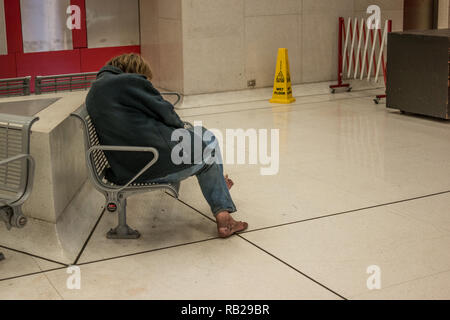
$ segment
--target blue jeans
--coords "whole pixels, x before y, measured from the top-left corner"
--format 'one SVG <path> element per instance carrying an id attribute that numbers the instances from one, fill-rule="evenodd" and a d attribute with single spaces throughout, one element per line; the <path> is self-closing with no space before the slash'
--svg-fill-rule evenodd
<path id="1" fill-rule="evenodd" d="M 223 164 L 214 162 L 210 164 L 208 163 L 207 159 L 203 159 L 202 163 L 193 165 L 192 167 L 173 173 L 161 178 L 151 180 L 150 182 L 157 183 L 176 183 L 195 175 L 197 178 L 204 197 L 208 203 L 214 216 L 221 212 L 225 211 L 232 213 L 237 211 L 232 199 L 223 175 Z M 214 136 L 209 146 L 217 143 Z M 221 157 L 219 154 L 217 158 Z"/>

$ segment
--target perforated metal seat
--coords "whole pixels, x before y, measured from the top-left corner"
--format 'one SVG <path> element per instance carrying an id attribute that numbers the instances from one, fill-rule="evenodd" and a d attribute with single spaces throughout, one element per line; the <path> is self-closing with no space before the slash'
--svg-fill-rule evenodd
<path id="1" fill-rule="evenodd" d="M 90 178 L 96 189 L 104 195 L 106 200 L 105 208 L 111 212 L 118 212 L 118 226 L 107 233 L 107 238 L 112 239 L 134 239 L 140 236 L 139 232 L 129 227 L 126 222 L 126 199 L 131 195 L 159 190 L 163 190 L 167 191 L 177 198 L 180 184 L 135 183 L 135 181 L 155 163 L 159 157 L 159 153 L 155 148 L 149 147 L 121 146 L 110 146 L 100 145 L 96 130 L 90 118 L 85 105 L 76 110 L 72 115 L 81 121 L 84 134 L 86 157 L 86 161 Z M 105 176 L 105 170 L 110 167 L 104 151 L 135 152 L 149 152 L 154 154 L 154 158 L 134 177 L 130 181 L 124 185 L 117 185 L 107 180 Z"/>
<path id="2" fill-rule="evenodd" d="M 26 217 L 22 214 L 22 206 L 30 194 L 32 189 L 34 173 L 34 161 L 29 152 L 30 134 L 30 130 L 33 123 L 39 119 L 36 117 L 27 117 L 5 114 L 0 114 L 0 219 L 5 223 L 8 230 L 13 227 L 22 228 L 26 225 L 27 221 Z M 4 257 L 0 253 L 0 261 Z"/>

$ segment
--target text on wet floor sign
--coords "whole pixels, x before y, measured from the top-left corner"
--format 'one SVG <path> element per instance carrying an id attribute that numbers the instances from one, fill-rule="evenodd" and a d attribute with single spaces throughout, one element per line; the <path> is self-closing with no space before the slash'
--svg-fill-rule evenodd
<path id="1" fill-rule="evenodd" d="M 270 102 L 273 103 L 281 103 L 286 104 L 291 103 L 296 101 L 292 94 L 292 90 L 290 74 L 289 68 L 288 51 L 286 48 L 281 48 L 278 50 L 278 54 L 276 70 L 274 82 L 273 96 Z"/>

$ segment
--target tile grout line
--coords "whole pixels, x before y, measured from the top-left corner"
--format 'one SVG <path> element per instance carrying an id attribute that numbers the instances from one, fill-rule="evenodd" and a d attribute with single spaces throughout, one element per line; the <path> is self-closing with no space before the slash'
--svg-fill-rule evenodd
<path id="1" fill-rule="evenodd" d="M 104 208 L 98 219 L 85 242 L 82 247 L 73 264 L 74 265 L 76 265 L 79 260 L 80 259 L 82 254 L 83 254 L 86 247 L 97 227 L 105 213 L 105 208 Z"/>
<path id="2" fill-rule="evenodd" d="M 61 299 L 64 300 L 64 299 L 60 293 L 53 284 L 51 280 L 49 278 L 46 272 L 48 270 L 42 270 L 46 268 L 41 268 L 41 267 L 37 261 L 35 260 L 37 259 L 32 257 L 33 261 L 34 260 L 38 267 L 41 271 L 43 275 L 44 275 L 48 282 L 52 287 Z M 61 269 L 62 271 L 62 268 Z"/>
<path id="3" fill-rule="evenodd" d="M 209 238 L 195 241 L 186 243 L 183 243 L 166 247 L 164 247 L 133 253 L 124 255 L 101 259 L 93 261 L 85 262 L 77 264 L 77 266 L 82 266 L 97 263 L 102 262 L 119 259 L 134 256 L 160 251 L 161 251 L 174 248 L 186 246 L 214 240 L 220 239 L 219 237 L 215 237 L 213 238 Z"/>
<path id="4" fill-rule="evenodd" d="M 311 277 L 306 274 L 288 263 L 280 258 L 261 247 L 249 240 L 245 238 L 240 234 L 236 234 L 238 237 L 252 245 L 281 263 L 292 269 L 303 276 L 320 286 L 334 294 L 344 300 L 348 300 L 348 299 L 330 288 Z"/>
<path id="5" fill-rule="evenodd" d="M 150 253 L 158 251 L 161 251 L 174 248 L 186 246 L 199 243 L 220 239 L 219 237 L 214 237 L 212 238 L 204 239 L 196 241 L 185 243 L 164 247 L 143 251 L 133 253 L 119 256 L 115 256 L 108 258 L 102 259 L 76 264 L 76 266 L 81 266 L 98 263 L 108 261 L 129 257 L 134 256 Z M 29 276 L 36 275 L 40 274 L 64 269 L 68 267 L 67 265 L 60 267 L 27 274 L 15 276 L 10 278 L 0 279 L 0 282 L 8 280 L 16 279 Z"/>
<path id="6" fill-rule="evenodd" d="M 68 264 L 60 262 L 50 259 L 43 257 L 19 250 L 11 248 L 6 246 L 0 245 L 0 248 L 4 248 L 4 249 L 12 251 L 18 253 L 22 254 L 43 260 L 56 264 L 63 265 L 61 266 L 67 267 L 68 265 Z"/>
<path id="7" fill-rule="evenodd" d="M 46 258 L 42 257 L 18 250 L 6 247 L 0 245 L 0 247 L 12 251 L 36 258 L 58 264 L 62 265 L 63 267 L 44 270 L 38 265 L 39 269 L 41 269 L 41 271 L 33 273 L 21 275 L 13 277 L 2 279 L 0 279 L 0 283 L 2 281 L 20 278 L 35 275 L 53 271 L 57 270 L 61 270 L 68 267 L 70 265 L 63 263 L 59 262 Z M 99 223 L 104 214 L 105 210 L 104 209 L 97 221 L 90 233 L 90 234 L 84 244 L 73 265 L 77 265 L 76 264 L 79 259 L 92 235 Z M 54 288 L 57 292 L 60 297 L 63 298 L 56 289 L 57 288 Z M 47 280 L 51 283 L 51 281 L 50 281 L 47 276 Z"/>
<path id="8" fill-rule="evenodd" d="M 198 113 L 200 114 L 188 115 L 182 117 L 185 118 L 189 118 L 201 116 L 209 116 L 234 113 L 240 112 L 253 111 L 264 110 L 268 110 L 272 108 L 281 108 L 286 107 L 285 105 L 281 105 L 279 106 L 270 106 L 254 108 L 243 109 L 224 111 L 220 112 L 206 113 Z M 344 101 L 362 98 L 369 97 L 372 95 L 366 95 L 368 96 L 356 97 L 346 98 L 330 100 L 325 101 L 321 101 L 307 102 L 303 104 L 299 103 L 300 104 L 293 104 L 290 106 L 295 107 L 299 107 L 308 104 L 308 105 L 321 103 L 325 103 L 339 101 Z M 297 110 L 292 110 L 293 113 Z"/>
<path id="9" fill-rule="evenodd" d="M 411 201 L 444 194 L 450 193 L 450 190 L 432 194 L 393 202 L 357 209 L 337 213 L 293 222 L 247 231 L 237 234 L 241 238 L 251 243 L 250 241 L 242 237 L 241 235 L 254 232 L 298 223 L 330 217 L 349 213 L 356 212 L 378 207 L 388 206 L 393 204 Z M 179 247 L 219 239 L 219 237 L 215 237 L 207 239 L 160 248 L 119 256 L 103 259 L 82 263 L 76 265 L 80 266 L 118 259 L 131 256 L 137 255 Z M 54 261 L 28 253 L 13 249 L 0 245 L 0 248 L 2 248 L 20 253 L 44 260 L 58 264 L 63 265 L 63 267 L 17 276 L 3 279 L 0 279 L 0 282 L 3 281 L 20 278 L 63 269 L 69 265 Z M 180 199 L 175 199 L 189 207 L 207 219 L 215 223 L 214 220 L 197 209 Z M 277 259 L 289 266 L 294 268 L 278 258 L 274 256 Z M 252 244 L 259 248 L 256 244 Z M 172 195 L 168 194 L 169 196 L 173 197 Z M 265 250 L 260 248 L 261 250 L 265 251 Z M 271 255 L 273 254 L 267 253 Z"/>
<path id="10" fill-rule="evenodd" d="M 23 251 L 22 251 L 1 245 L 0 244 L 0 248 L 2 248 L 29 256 L 57 264 L 58 264 L 68 268 L 69 264 L 60 262 L 30 253 Z M 85 248 L 92 235 L 99 223 L 104 214 L 105 211 L 104 208 L 101 214 L 93 228 L 90 233 L 82 248 L 75 261 L 73 264 L 76 264 Z"/>
<path id="11" fill-rule="evenodd" d="M 65 300 L 64 298 L 57 289 L 54 285 L 52 281 L 49 278 L 47 274 L 47 273 L 44 272 L 44 275 L 47 280 L 51 286 L 55 291 L 61 299 L 61 300 Z"/>
<path id="12" fill-rule="evenodd" d="M 73 264 L 79 266 L 97 263 L 100 262 L 118 259 L 131 256 L 139 255 L 152 252 L 184 246 L 214 240 L 219 239 L 219 237 L 210 238 L 187 243 L 183 243 L 176 245 L 165 247 L 153 249 L 135 253 L 108 258 L 77 264 L 82 253 L 104 214 L 105 210 L 103 211 L 94 227 L 85 243 L 76 260 Z M 33 257 L 48 261 L 54 263 L 62 265 L 62 267 L 47 270 L 43 270 L 38 272 L 21 275 L 3 279 L 0 279 L 0 282 L 3 281 L 25 277 L 63 269 L 68 267 L 70 265 L 66 264 L 41 257 L 28 253 L 6 247 L 0 245 L 0 249 L 2 247 L 5 249 L 13 251 Z M 173 196 L 167 193 L 169 196 Z"/>
<path id="13" fill-rule="evenodd" d="M 414 282 L 426 279 L 450 272 L 450 268 L 449 270 L 445 270 L 441 271 L 435 273 L 417 277 L 409 280 L 405 280 L 398 283 L 393 284 L 386 286 L 384 286 L 380 289 L 383 290 L 390 289 L 404 285 L 408 283 Z M 357 300 L 356 297 L 360 296 L 365 294 L 362 292 L 353 295 L 349 297 L 349 300 Z"/>
<path id="14" fill-rule="evenodd" d="M 270 97 L 269 98 L 241 101 L 229 103 L 207 104 L 194 107 L 189 107 L 176 109 L 176 111 L 190 110 L 194 110 L 203 108 L 216 107 L 241 104 L 248 103 L 253 103 L 269 101 Z M 340 93 L 332 94 L 328 93 L 306 94 L 308 95 L 293 96 L 297 99 L 305 98 L 325 96 L 335 96 L 347 94 L 345 91 Z M 379 88 L 372 88 L 352 90 L 352 92 L 361 92 L 379 90 L 383 88 L 381 87 Z M 367 96 L 355 97 L 351 96 L 348 98 L 355 98 L 368 97 L 372 95 L 368 95 Z M 301 103 L 295 103 L 292 105 L 298 105 Z M 283 107 L 283 104 L 278 106 Z"/>
<path id="15" fill-rule="evenodd" d="M 247 239 L 242 236 L 242 233 L 237 233 L 235 235 L 262 251 L 278 261 L 292 269 L 310 280 L 329 291 L 341 298 L 345 300 L 347 300 L 348 299 L 334 291 L 316 280 L 302 272 L 296 268 L 281 259 L 273 254 L 264 249 Z M 198 210 L 192 207 L 188 204 L 179 199 L 176 200 L 178 200 L 182 203 L 196 211 L 203 216 L 208 219 L 212 221 L 214 221 L 213 219 L 207 216 Z"/>
<path id="16" fill-rule="evenodd" d="M 178 198 L 174 198 L 186 206 L 192 209 L 196 212 L 198 213 L 207 219 L 213 222 L 214 223 L 216 223 L 216 221 L 210 217 L 199 210 L 190 205 L 182 200 Z M 169 194 L 167 194 L 170 196 L 173 196 Z"/>
<path id="17" fill-rule="evenodd" d="M 363 208 L 346 211 L 329 215 L 322 216 L 279 225 L 262 228 L 244 232 L 238 233 L 235 235 L 237 236 L 255 247 L 269 255 L 273 258 L 284 264 L 302 275 L 315 283 L 336 295 L 345 300 L 349 300 L 348 299 L 316 280 L 301 271 L 278 257 L 247 239 L 243 235 L 253 232 L 274 228 L 293 224 L 297 224 L 303 222 L 315 220 L 356 212 L 381 207 L 387 206 L 399 203 L 408 202 L 421 199 L 428 198 L 449 193 L 450 193 L 450 190 L 407 199 L 405 199 L 391 202 L 372 206 Z M 184 204 L 200 214 L 209 220 L 214 221 L 214 220 L 199 210 L 190 205 L 182 200 L 177 198 L 178 201 Z M 440 273 L 448 272 L 449 271 L 444 271 Z"/>
<path id="18" fill-rule="evenodd" d="M 371 209 L 383 207 L 401 203 L 413 201 L 445 194 L 450 193 L 450 190 L 437 193 L 406 199 L 385 203 L 366 207 L 355 209 L 345 211 L 311 218 L 295 221 L 277 225 L 260 228 L 242 232 L 242 234 L 250 233 L 269 229 L 281 227 L 289 225 L 298 224 L 303 222 L 307 222 L 336 216 L 348 214 Z"/>
<path id="19" fill-rule="evenodd" d="M 13 280 L 25 277 L 29 277 L 30 276 L 42 274 L 48 272 L 49 272 L 66 269 L 68 267 L 66 266 L 64 267 L 55 268 L 47 270 L 42 270 L 38 272 L 30 273 L 27 274 L 10 277 L 8 278 L 0 279 L 0 283 L 4 281 Z"/>
<path id="20" fill-rule="evenodd" d="M 264 110 L 272 108 L 282 108 L 287 106 L 285 105 L 278 105 L 276 106 L 268 106 L 255 108 L 232 110 L 220 112 L 206 113 L 202 113 L 191 115 L 187 115 L 182 117 L 185 118 L 190 118 L 200 116 L 207 116 L 223 114 L 227 114 L 246 111 L 260 110 Z M 307 104 L 328 103 L 326 102 L 342 101 L 358 99 L 363 98 L 370 97 L 373 95 L 364 95 L 366 96 L 352 97 L 344 97 L 344 98 L 322 101 L 317 101 L 301 103 L 296 103 L 290 105 L 293 107 L 297 107 L 302 106 Z M 183 109 L 185 110 L 194 110 L 196 109 Z M 263 101 L 267 101 L 265 100 L 261 100 L 261 102 Z M 319 95 L 317 96 L 321 96 L 323 95 Z M 228 105 L 230 104 L 225 104 Z"/>

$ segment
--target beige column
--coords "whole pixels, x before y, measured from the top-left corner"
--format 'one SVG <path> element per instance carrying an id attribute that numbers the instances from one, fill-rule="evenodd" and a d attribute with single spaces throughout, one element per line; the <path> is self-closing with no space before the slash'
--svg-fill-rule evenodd
<path id="1" fill-rule="evenodd" d="M 153 84 L 157 87 L 171 91 L 184 92 L 183 83 L 183 46 L 182 35 L 181 0 L 140 0 L 140 7 L 141 35 L 141 46 L 142 56 L 148 60 L 154 74 Z"/>

